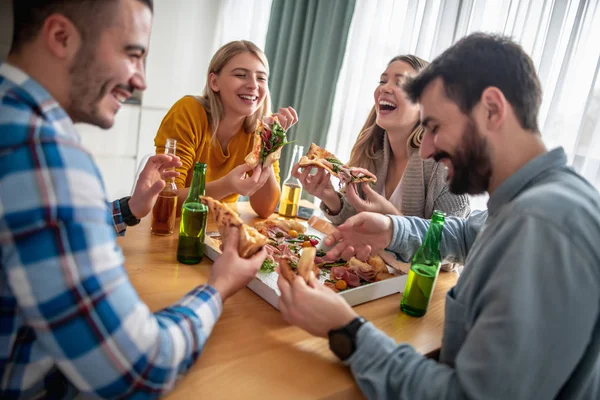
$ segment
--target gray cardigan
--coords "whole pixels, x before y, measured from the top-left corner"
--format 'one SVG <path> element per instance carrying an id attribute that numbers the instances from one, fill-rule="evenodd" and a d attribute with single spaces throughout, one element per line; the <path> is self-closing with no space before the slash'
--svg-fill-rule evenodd
<path id="1" fill-rule="evenodd" d="M 467 195 L 455 195 L 450 193 L 446 181 L 446 171 L 442 164 L 430 159 L 424 160 L 420 159 L 418 149 L 408 148 L 409 156 L 406 168 L 400 182 L 403 187 L 403 193 L 401 209 L 401 213 L 406 216 L 415 216 L 430 219 L 434 210 L 442 210 L 449 216 L 467 217 L 470 213 L 470 203 Z M 377 179 L 374 190 L 383 196 L 386 177 L 391 154 L 391 149 L 386 133 L 383 139 L 383 149 L 375 155 L 377 162 L 375 172 Z M 338 214 L 331 214 L 322 202 L 321 209 L 329 220 L 336 225 L 341 224 L 349 218 L 357 213 L 356 209 L 348 202 L 344 194 L 340 193 L 342 208 Z"/>

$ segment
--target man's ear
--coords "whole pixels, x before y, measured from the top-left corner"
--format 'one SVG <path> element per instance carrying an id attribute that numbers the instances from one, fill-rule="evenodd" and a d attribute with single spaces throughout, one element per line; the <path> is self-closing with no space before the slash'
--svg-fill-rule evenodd
<path id="1" fill-rule="evenodd" d="M 504 123 L 508 110 L 509 105 L 501 90 L 496 87 L 491 86 L 484 90 L 481 96 L 481 112 L 484 113 L 483 117 L 485 125 L 488 130 L 496 131 Z"/>
<path id="2" fill-rule="evenodd" d="M 218 76 L 214 73 L 212 71 L 209 75 L 208 80 L 210 87 L 214 92 L 218 93 L 220 90 L 217 80 Z"/>
<path id="3" fill-rule="evenodd" d="M 81 46 L 82 42 L 81 34 L 70 19 L 60 14 L 51 14 L 45 21 L 40 34 L 43 41 L 52 55 L 62 60 L 69 60 L 75 57 Z"/>

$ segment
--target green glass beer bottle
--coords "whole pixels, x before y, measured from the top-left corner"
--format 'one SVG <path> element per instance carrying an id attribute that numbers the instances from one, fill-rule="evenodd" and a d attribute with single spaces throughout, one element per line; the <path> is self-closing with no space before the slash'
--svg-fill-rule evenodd
<path id="1" fill-rule="evenodd" d="M 412 261 L 401 303 L 401 310 L 408 315 L 415 317 L 421 317 L 426 313 L 438 274 L 441 262 L 440 251 L 439 251 L 445 217 L 445 213 L 436 210 L 434 212 L 424 241 L 414 255 Z"/>
<path id="2" fill-rule="evenodd" d="M 200 197 L 205 194 L 205 181 L 207 164 L 203 163 L 195 163 L 192 181 L 188 195 L 182 206 L 177 254 L 177 260 L 182 263 L 187 264 L 196 264 L 202 261 L 204 253 L 204 242 L 208 211 L 208 207 L 201 203 Z"/>

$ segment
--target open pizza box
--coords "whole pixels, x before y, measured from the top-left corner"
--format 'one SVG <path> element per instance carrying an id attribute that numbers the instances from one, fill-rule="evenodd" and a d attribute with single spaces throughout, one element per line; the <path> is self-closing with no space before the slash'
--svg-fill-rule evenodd
<path id="1" fill-rule="evenodd" d="M 345 290 L 338 293 L 352 306 L 353 306 L 403 291 L 406 282 L 409 265 L 396 261 L 393 256 L 387 256 L 380 254 L 387 264 L 390 272 L 398 275 L 381 281 L 364 284 L 358 287 Z M 256 278 L 250 282 L 247 286 L 258 295 L 278 310 L 278 299 L 280 295 L 277 285 L 278 276 L 277 272 L 259 272 Z M 329 222 L 318 217 L 314 216 L 306 223 L 307 227 L 306 234 L 314 235 L 323 239 L 334 228 Z M 205 255 L 210 259 L 214 261 L 221 253 L 219 240 L 214 238 L 218 236 L 218 232 L 208 232 L 205 236 Z M 322 274 L 319 278 L 323 283 L 327 277 Z M 393 268 L 389 266 L 392 264 Z"/>

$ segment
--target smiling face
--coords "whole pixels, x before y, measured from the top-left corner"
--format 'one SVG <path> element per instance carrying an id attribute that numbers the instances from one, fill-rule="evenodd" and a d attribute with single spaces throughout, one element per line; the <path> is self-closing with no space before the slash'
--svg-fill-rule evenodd
<path id="1" fill-rule="evenodd" d="M 243 52 L 231 58 L 225 65 L 218 74 L 212 72 L 209 76 L 210 87 L 214 92 L 218 94 L 222 102 L 225 115 L 235 117 L 246 117 L 255 113 L 264 102 L 268 89 L 266 68 L 260 60 L 256 56 L 249 52 Z"/>
<path id="2" fill-rule="evenodd" d="M 471 116 L 463 114 L 455 103 L 446 97 L 442 78 L 437 78 L 425 88 L 420 98 L 421 112 L 421 121 L 425 129 L 419 155 L 424 159 L 433 158 L 447 167 L 451 193 L 458 194 L 479 194 L 488 190 L 490 179 L 492 175 L 492 166 L 488 142 L 479 130 L 475 121 Z"/>
<path id="3" fill-rule="evenodd" d="M 136 0 L 120 0 L 117 7 L 116 20 L 111 26 L 104 29 L 96 39 L 88 38 L 81 46 L 69 68 L 69 74 L 71 85 L 69 93 L 69 104 L 66 110 L 74 122 L 83 122 L 109 129 L 114 123 L 114 118 L 122 103 L 131 96 L 134 89 L 145 90 L 145 81 L 143 59 L 146 53 L 150 36 L 152 16 L 151 10 L 141 2 Z"/>
<path id="4" fill-rule="evenodd" d="M 419 112 L 419 107 L 408 100 L 401 86 L 405 81 L 406 77 L 413 76 L 417 73 L 414 68 L 404 61 L 395 61 L 390 63 L 381 76 L 379 84 L 374 93 L 375 105 L 377 115 L 376 120 L 377 125 L 389 132 L 409 125 L 413 125 L 418 118 Z"/>

